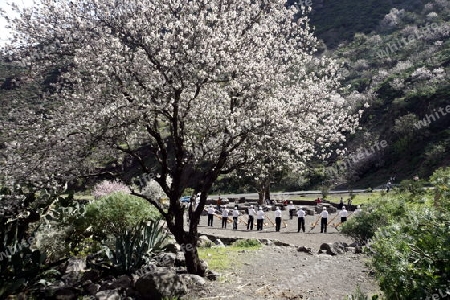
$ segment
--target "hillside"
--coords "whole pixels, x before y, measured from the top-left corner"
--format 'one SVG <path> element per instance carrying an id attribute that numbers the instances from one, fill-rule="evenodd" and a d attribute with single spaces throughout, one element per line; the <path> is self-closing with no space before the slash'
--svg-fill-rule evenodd
<path id="1" fill-rule="evenodd" d="M 384 17 L 393 7 L 410 11 L 420 11 L 427 2 L 419 0 L 367 0 L 363 1 L 347 0 L 338 1 L 326 0 L 314 0 L 312 3 L 311 23 L 315 26 L 317 36 L 324 41 L 328 48 L 334 49 L 340 44 L 346 41 L 351 41 L 356 33 L 361 33 L 368 34 L 380 28 L 380 22 Z M 291 1 L 287 3 L 299 2 L 297 1 Z"/>
<path id="2" fill-rule="evenodd" d="M 449 116 L 450 108 L 450 86 L 449 82 L 450 46 L 449 38 L 450 28 L 450 3 L 439 0 L 425 5 L 421 11 L 393 8 L 380 22 L 376 30 L 369 34 L 357 33 L 351 42 L 344 42 L 331 54 L 343 63 L 345 78 L 343 85 L 346 89 L 347 98 L 358 103 L 362 109 L 362 103 L 367 101 L 370 106 L 365 110 L 361 122 L 361 130 L 349 138 L 348 150 L 355 153 L 358 148 L 364 151 L 381 141 L 386 141 L 388 146 L 356 160 L 347 169 L 351 174 L 347 174 L 347 180 L 361 187 L 386 183 L 391 176 L 395 176 L 399 179 L 410 179 L 415 175 L 426 178 L 439 166 L 449 165 L 450 159 L 448 152 L 450 144 Z"/>

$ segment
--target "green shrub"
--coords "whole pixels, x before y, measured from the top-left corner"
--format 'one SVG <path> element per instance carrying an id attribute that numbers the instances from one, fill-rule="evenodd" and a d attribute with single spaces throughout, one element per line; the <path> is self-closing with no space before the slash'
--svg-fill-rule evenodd
<path id="1" fill-rule="evenodd" d="M 405 201 L 396 199 L 391 195 L 387 195 L 382 196 L 366 206 L 361 213 L 353 217 L 349 218 L 349 220 L 343 224 L 341 232 L 350 237 L 355 241 L 361 244 L 366 244 L 374 235 L 378 228 L 389 225 L 391 221 L 403 214 L 405 209 Z"/>
<path id="2" fill-rule="evenodd" d="M 232 244 L 236 247 L 247 248 L 257 247 L 261 246 L 261 243 L 256 239 L 240 239 L 242 240 L 238 240 Z"/>
<path id="3" fill-rule="evenodd" d="M 40 225 L 37 230 L 36 236 L 38 248 L 47 254 L 47 258 L 48 262 L 54 262 L 72 255 L 79 255 L 80 246 L 87 237 L 82 227 L 84 214 L 86 212 L 85 205 L 73 198 L 73 193 L 67 197 L 60 197 L 56 203 L 54 203 L 42 217 Z M 87 249 L 87 254 L 94 252 L 100 248 L 96 247 L 91 251 Z"/>
<path id="4" fill-rule="evenodd" d="M 373 253 L 372 264 L 376 272 L 376 276 L 383 291 L 388 299 L 424 299 L 428 296 L 448 287 L 450 280 L 450 234 L 448 228 L 450 221 L 450 214 L 437 211 L 433 208 L 420 208 L 410 210 L 406 216 L 390 226 L 385 227 L 375 234 L 371 248 Z"/>
<path id="5" fill-rule="evenodd" d="M 434 206 L 439 207 L 447 211 L 450 211 L 450 167 L 446 167 L 448 168 L 443 168 L 436 170 L 430 178 L 430 183 L 434 185 L 434 194 L 435 192 L 434 201 Z"/>
<path id="6" fill-rule="evenodd" d="M 367 300 L 371 299 L 374 300 L 378 299 L 378 295 L 373 295 L 370 299 L 369 296 L 365 294 L 364 293 L 360 288 L 359 284 L 358 284 L 355 291 L 350 295 L 346 297 L 346 300 Z"/>
<path id="7" fill-rule="evenodd" d="M 426 190 L 424 188 L 424 184 L 427 183 L 423 180 L 404 180 L 400 182 L 400 186 L 396 189 L 400 192 L 407 192 L 411 194 L 411 199 L 415 199 L 413 198 L 419 196 L 426 194 Z"/>
<path id="8" fill-rule="evenodd" d="M 450 197 L 450 168 L 437 170 L 430 179 L 435 188 L 434 206 L 428 206 L 424 204 L 409 204 L 406 212 L 393 218 L 387 226 L 380 227 L 376 232 L 371 246 L 372 258 L 372 264 L 381 289 L 385 294 L 387 299 L 429 299 L 435 295 L 442 295 L 441 291 L 447 291 L 450 281 L 450 214 L 449 209 Z M 391 201 L 400 203 L 407 197 L 409 193 L 398 193 Z"/>
<path id="9" fill-rule="evenodd" d="M 129 194 L 118 192 L 109 195 L 98 200 L 92 202 L 86 206 L 86 212 L 84 218 L 84 226 L 91 226 L 93 234 L 101 238 L 105 238 L 106 234 L 111 234 L 117 237 L 130 231 L 144 221 L 156 220 L 159 216 L 159 212 L 153 206 L 143 199 Z"/>

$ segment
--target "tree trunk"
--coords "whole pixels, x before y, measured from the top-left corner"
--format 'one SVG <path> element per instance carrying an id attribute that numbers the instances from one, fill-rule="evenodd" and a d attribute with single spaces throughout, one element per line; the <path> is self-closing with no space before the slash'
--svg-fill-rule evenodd
<path id="1" fill-rule="evenodd" d="M 265 183 L 265 199 L 270 199 L 270 178 L 268 178 Z"/>
<path id="2" fill-rule="evenodd" d="M 258 205 L 262 205 L 264 201 L 264 190 L 260 190 L 259 192 L 258 190 Z"/>
<path id="3" fill-rule="evenodd" d="M 203 276 L 205 276 L 206 269 L 204 265 L 202 264 L 198 255 L 197 246 L 197 228 L 200 218 L 200 211 L 189 212 L 190 216 L 189 231 L 185 231 L 184 226 L 184 208 L 180 205 L 171 205 L 172 212 L 168 214 L 166 219 L 169 229 L 174 236 L 177 243 L 180 245 L 181 249 L 184 253 L 188 273 Z M 176 201 L 179 199 L 177 196 Z"/>
<path id="4" fill-rule="evenodd" d="M 187 246 L 183 248 L 186 262 L 187 271 L 191 274 L 195 274 L 203 277 L 205 274 L 206 269 L 204 264 L 202 264 L 198 255 L 197 246 L 197 237 L 195 236 L 191 236 L 188 232 L 187 236 L 187 240 L 190 242 L 185 245 L 192 245 L 192 247 Z"/>
<path id="5" fill-rule="evenodd" d="M 261 205 L 266 204 L 266 199 L 270 199 L 270 178 L 265 178 L 267 179 L 264 179 L 260 186 L 260 188 L 258 192 L 258 204 Z"/>

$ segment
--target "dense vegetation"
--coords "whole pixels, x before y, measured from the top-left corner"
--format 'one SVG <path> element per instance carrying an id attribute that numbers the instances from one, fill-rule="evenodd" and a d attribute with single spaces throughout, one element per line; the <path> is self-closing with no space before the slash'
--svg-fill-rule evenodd
<path id="1" fill-rule="evenodd" d="M 150 261 L 167 243 L 167 230 L 161 221 L 158 211 L 144 200 L 120 191 L 121 186 L 111 182 L 120 192 L 111 190 L 109 194 L 97 199 L 86 201 L 75 200 L 72 194 L 63 197 L 45 190 L 35 194 L 28 194 L 23 187 L 23 204 L 19 206 L 4 205 L 0 216 L 2 241 L 0 245 L 0 297 L 21 291 L 26 287 L 30 296 L 51 297 L 42 288 L 53 284 L 62 278 L 65 263 L 72 257 L 82 258 L 89 262 L 92 268 L 105 276 L 120 274 L 131 274 Z M 5 188 L 0 191 L 0 200 L 2 204 L 17 203 L 17 199 L 10 198 L 21 198 L 18 190 L 13 194 Z M 93 191 L 98 191 L 97 186 Z"/>
<path id="2" fill-rule="evenodd" d="M 350 181 L 359 182 L 359 186 L 377 185 L 386 182 L 391 176 L 396 175 L 397 179 L 411 179 L 415 175 L 427 178 L 437 167 L 449 164 L 448 150 L 450 143 L 449 118 L 445 109 L 450 102 L 449 68 L 450 60 L 450 43 L 448 38 L 450 31 L 450 4 L 446 1 L 432 1 L 419 10 L 408 7 L 404 9 L 392 9 L 382 20 L 378 29 L 368 34 L 358 33 L 350 43 L 342 44 L 333 54 L 341 60 L 345 67 L 347 76 L 344 82 L 350 98 L 356 101 L 366 98 L 371 106 L 366 109 L 361 121 L 362 129 L 349 139 L 349 149 L 354 152 L 360 147 L 368 150 L 376 141 L 387 140 L 387 147 L 352 165 L 352 175 Z"/>
<path id="3" fill-rule="evenodd" d="M 384 195 L 364 208 L 362 213 L 351 219 L 343 226 L 342 232 L 356 240 L 366 244 L 380 287 L 387 299 L 424 299 L 433 295 L 447 292 L 450 281 L 450 192 L 450 168 L 437 170 L 430 179 L 434 189 L 425 189 L 418 184 L 415 186 L 411 183 L 405 183 L 404 188 Z"/>

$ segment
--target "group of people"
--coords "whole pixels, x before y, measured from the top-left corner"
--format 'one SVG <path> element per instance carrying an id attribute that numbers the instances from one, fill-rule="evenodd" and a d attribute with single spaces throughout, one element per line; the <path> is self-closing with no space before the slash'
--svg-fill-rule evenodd
<path id="1" fill-rule="evenodd" d="M 230 211 L 226 206 L 222 209 L 221 214 L 222 224 L 222 228 L 226 228 Z M 233 230 L 237 230 L 238 218 L 240 215 L 240 213 L 237 206 L 233 209 L 232 213 L 233 221 Z M 212 205 L 210 205 L 207 210 L 208 214 L 208 226 L 213 226 L 213 218 L 215 214 L 215 210 Z"/>
<path id="2" fill-rule="evenodd" d="M 259 231 L 263 230 L 264 222 L 266 214 L 260 206 L 257 211 L 252 204 L 248 209 L 248 215 L 247 230 L 253 230 L 255 217 L 256 219 L 256 230 Z M 305 223 L 306 213 L 301 205 L 297 211 L 291 200 L 288 207 L 290 218 L 292 220 L 296 210 L 296 212 L 298 221 L 297 232 L 305 232 Z M 320 233 L 327 233 L 327 227 L 329 223 L 329 213 L 326 207 L 324 206 L 316 223 L 316 225 L 320 218 L 321 229 Z M 274 212 L 275 224 L 275 229 L 277 232 L 281 230 L 282 214 L 280 207 L 277 207 Z M 222 208 L 221 213 L 222 228 L 226 230 L 230 212 L 230 210 L 226 206 Z M 237 230 L 238 218 L 241 215 L 236 205 L 231 213 L 233 220 L 233 230 Z M 208 226 L 213 226 L 213 218 L 216 211 L 212 204 L 207 208 L 208 216 Z M 345 206 L 341 205 L 339 213 L 340 219 L 340 223 L 346 222 L 349 214 Z M 359 205 L 355 213 L 359 213 L 361 210 Z"/>

